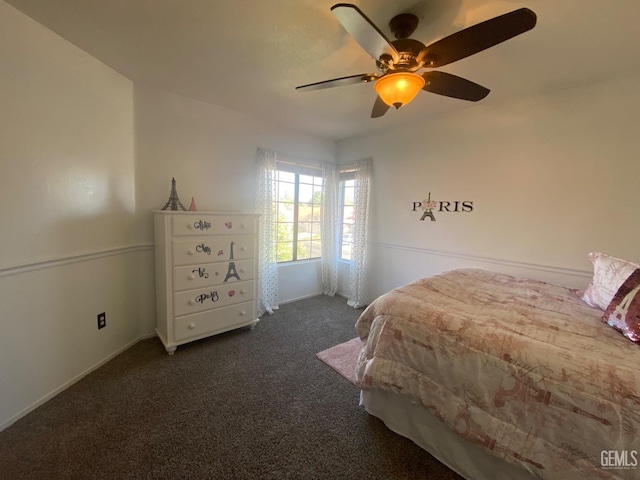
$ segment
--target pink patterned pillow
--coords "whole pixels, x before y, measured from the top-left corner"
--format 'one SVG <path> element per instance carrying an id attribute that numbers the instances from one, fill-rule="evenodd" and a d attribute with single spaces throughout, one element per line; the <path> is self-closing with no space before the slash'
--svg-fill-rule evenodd
<path id="1" fill-rule="evenodd" d="M 603 321 L 617 330 L 634 342 L 640 342 L 640 269 L 637 269 L 625 280 L 616 293 L 612 301 L 607 308 L 602 318 Z"/>
<path id="2" fill-rule="evenodd" d="M 591 282 L 581 298 L 590 306 L 606 310 L 618 290 L 623 283 L 640 265 L 599 252 L 594 252 L 587 254 L 594 267 L 594 274 Z"/>

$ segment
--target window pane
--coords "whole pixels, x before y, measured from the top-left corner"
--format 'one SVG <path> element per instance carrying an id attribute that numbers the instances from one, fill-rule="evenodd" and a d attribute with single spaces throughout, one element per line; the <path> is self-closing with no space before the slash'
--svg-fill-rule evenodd
<path id="1" fill-rule="evenodd" d="M 294 203 L 278 203 L 278 214 L 277 218 L 278 222 L 294 222 Z"/>
<path id="2" fill-rule="evenodd" d="M 314 177 L 313 176 L 305 175 L 301 175 L 303 174 L 299 175 L 300 183 L 301 184 L 308 184 L 313 185 L 314 181 Z"/>
<path id="3" fill-rule="evenodd" d="M 277 225 L 277 236 L 279 242 L 293 242 L 293 238 L 294 224 L 290 223 L 279 222 Z"/>
<path id="4" fill-rule="evenodd" d="M 315 204 L 321 204 L 323 203 L 322 192 L 322 187 L 320 186 L 317 186 L 313 187 L 313 195 L 311 201 Z"/>
<path id="5" fill-rule="evenodd" d="M 303 240 L 310 239 L 312 231 L 312 223 L 310 222 L 299 222 L 298 225 L 298 238 L 299 240 Z"/>
<path id="6" fill-rule="evenodd" d="M 279 242 L 277 245 L 277 262 L 284 262 L 293 260 L 293 242 Z"/>
<path id="7" fill-rule="evenodd" d="M 295 181 L 295 174 L 291 172 L 282 171 L 278 171 L 278 180 L 280 181 L 284 181 L 294 183 Z"/>
<path id="8" fill-rule="evenodd" d="M 311 185 L 306 185 L 301 183 L 299 187 L 299 202 L 308 203 L 312 202 L 313 196 L 313 186 Z"/>
<path id="9" fill-rule="evenodd" d="M 311 244 L 311 257 L 314 258 L 320 258 L 321 256 L 322 251 L 321 242 L 317 241 L 312 241 Z"/>
<path id="10" fill-rule="evenodd" d="M 344 193 L 344 205 L 354 205 L 354 188 L 346 188 L 345 186 Z"/>
<path id="11" fill-rule="evenodd" d="M 298 220 L 300 222 L 304 222 L 313 220 L 313 205 L 309 203 L 299 203 Z"/>
<path id="12" fill-rule="evenodd" d="M 298 260 L 307 259 L 311 258 L 311 242 L 309 241 L 298 241 L 297 258 Z"/>
<path id="13" fill-rule="evenodd" d="M 279 182 L 278 187 L 277 201 L 294 202 L 295 198 L 295 183 Z"/>
<path id="14" fill-rule="evenodd" d="M 322 219 L 322 214 L 321 205 L 313 204 L 312 209 L 312 214 L 308 221 L 311 221 L 316 222 L 320 222 Z"/>
<path id="15" fill-rule="evenodd" d="M 342 213 L 342 227 L 341 250 L 341 259 L 350 261 L 351 259 L 352 261 L 354 224 L 355 220 L 354 211 L 355 178 L 341 181 L 342 191 Z"/>
<path id="16" fill-rule="evenodd" d="M 312 225 L 312 239 L 315 240 L 320 240 L 321 238 L 321 233 L 322 229 L 321 228 L 321 224 L 318 222 L 314 222 Z"/>
<path id="17" fill-rule="evenodd" d="M 355 222 L 354 215 L 354 207 L 352 206 L 345 206 L 343 210 L 343 223 L 347 224 L 351 224 Z"/>

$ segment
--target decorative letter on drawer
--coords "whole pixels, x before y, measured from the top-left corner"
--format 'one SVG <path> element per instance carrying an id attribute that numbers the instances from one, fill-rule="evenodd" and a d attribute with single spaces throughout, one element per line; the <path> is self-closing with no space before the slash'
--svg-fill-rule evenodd
<path id="1" fill-rule="evenodd" d="M 196 290 L 190 290 L 174 294 L 174 310 L 175 316 L 189 314 L 220 307 L 253 299 L 253 290 L 252 282 L 239 282 L 239 283 L 214 286 Z"/>
<path id="2" fill-rule="evenodd" d="M 181 238 L 173 241 L 173 251 L 174 265 L 188 265 L 200 262 L 215 262 L 254 258 L 254 249 L 255 245 L 253 236 L 234 236 L 225 237 L 213 237 L 209 236 L 203 237 L 191 237 Z"/>
<path id="3" fill-rule="evenodd" d="M 154 216 L 155 234 L 157 317 L 156 331 L 169 353 L 173 353 L 179 345 L 243 326 L 252 326 L 258 323 L 255 298 L 257 285 L 257 215 L 199 212 L 157 211 Z"/>
<path id="4" fill-rule="evenodd" d="M 248 234 L 255 234 L 255 223 L 252 218 L 236 215 L 222 215 L 216 218 L 212 218 L 206 215 L 200 215 L 188 214 L 173 218 L 173 235 L 178 236 L 207 235 Z"/>
<path id="5" fill-rule="evenodd" d="M 228 265 L 232 262 L 205 263 L 178 267 L 174 267 L 173 272 L 174 291 L 179 291 L 199 288 L 203 287 L 254 279 L 254 262 L 252 258 L 248 260 L 243 260 L 235 261 L 233 265 Z"/>

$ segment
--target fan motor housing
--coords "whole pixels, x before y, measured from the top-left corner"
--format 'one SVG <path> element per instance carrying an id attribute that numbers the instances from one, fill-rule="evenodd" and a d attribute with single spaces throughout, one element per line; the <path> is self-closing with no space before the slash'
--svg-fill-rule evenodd
<path id="1" fill-rule="evenodd" d="M 389 27 L 396 39 L 406 39 L 412 35 L 418 26 L 418 18 L 416 15 L 409 13 L 403 13 L 392 18 L 389 23 Z"/>

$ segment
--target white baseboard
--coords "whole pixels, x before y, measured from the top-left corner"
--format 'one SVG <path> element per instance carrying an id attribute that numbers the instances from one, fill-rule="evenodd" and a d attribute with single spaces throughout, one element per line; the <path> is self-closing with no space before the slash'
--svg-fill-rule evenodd
<path id="1" fill-rule="evenodd" d="M 321 290 L 320 292 L 310 294 L 290 299 L 282 300 L 283 301 L 278 300 L 278 305 L 283 305 L 289 303 L 295 302 L 301 300 L 318 296 L 322 295 L 322 294 Z"/>
<path id="2" fill-rule="evenodd" d="M 28 414 L 80 380 L 90 373 L 94 371 L 137 343 L 142 340 L 154 337 L 155 333 L 151 334 L 145 334 L 130 342 L 116 351 L 112 353 L 92 366 L 47 394 L 18 413 L 1 424 L 0 425 L 0 432 L 10 426 L 18 420 Z"/>

